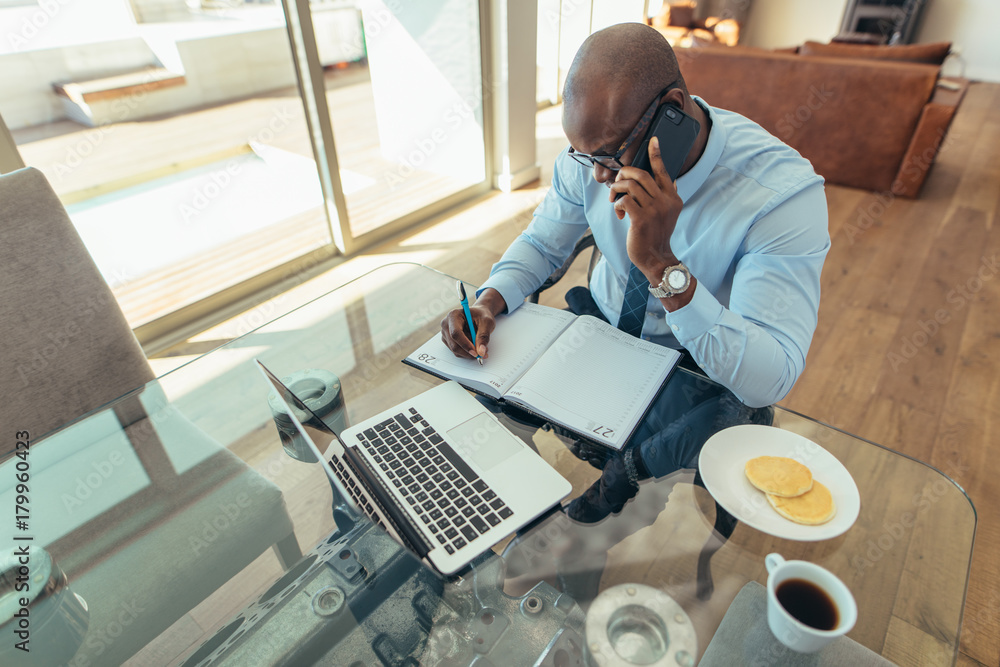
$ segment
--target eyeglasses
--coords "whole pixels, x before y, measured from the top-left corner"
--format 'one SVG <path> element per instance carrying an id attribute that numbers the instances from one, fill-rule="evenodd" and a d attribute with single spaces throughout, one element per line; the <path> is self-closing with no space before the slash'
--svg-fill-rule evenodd
<path id="1" fill-rule="evenodd" d="M 677 85 L 677 80 L 661 90 L 640 119 L 638 123 L 613 155 L 601 154 L 589 154 L 578 152 L 570 147 L 568 153 L 573 159 L 585 166 L 592 168 L 594 164 L 598 164 L 612 171 L 618 171 L 624 166 L 620 159 L 637 137 L 644 134 L 652 120 L 655 113 L 661 104 L 661 100 L 666 93 Z"/>

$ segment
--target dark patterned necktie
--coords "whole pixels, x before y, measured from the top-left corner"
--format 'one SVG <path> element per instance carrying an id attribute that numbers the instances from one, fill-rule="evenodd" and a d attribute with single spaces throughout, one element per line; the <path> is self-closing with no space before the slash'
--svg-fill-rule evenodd
<path id="1" fill-rule="evenodd" d="M 633 336 L 639 337 L 641 333 L 649 294 L 648 289 L 649 283 L 645 276 L 633 263 L 630 270 L 617 328 Z"/>

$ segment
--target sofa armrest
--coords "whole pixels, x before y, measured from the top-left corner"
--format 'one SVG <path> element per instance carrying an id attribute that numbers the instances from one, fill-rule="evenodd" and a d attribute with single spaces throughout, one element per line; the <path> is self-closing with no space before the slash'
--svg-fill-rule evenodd
<path id="1" fill-rule="evenodd" d="M 949 126 L 970 83 L 968 79 L 943 78 L 936 87 L 934 94 L 922 112 L 891 189 L 896 196 L 914 198 L 918 196 L 929 171 L 943 143 Z"/>

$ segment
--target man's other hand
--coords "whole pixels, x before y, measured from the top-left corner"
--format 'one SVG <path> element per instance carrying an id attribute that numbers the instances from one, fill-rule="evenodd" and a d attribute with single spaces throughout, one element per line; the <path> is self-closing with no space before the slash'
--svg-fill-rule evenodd
<path id="1" fill-rule="evenodd" d="M 488 345 L 490 336 L 496 325 L 496 316 L 506 311 L 506 303 L 498 291 L 487 288 L 470 308 L 476 332 L 477 343 L 473 346 L 464 308 L 459 307 L 449 312 L 441 322 L 442 340 L 458 358 L 475 358 L 477 354 L 484 359 L 488 358 Z"/>

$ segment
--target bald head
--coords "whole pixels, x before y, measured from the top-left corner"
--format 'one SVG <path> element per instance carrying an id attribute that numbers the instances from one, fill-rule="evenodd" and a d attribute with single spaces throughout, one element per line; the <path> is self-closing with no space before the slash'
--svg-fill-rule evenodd
<path id="1" fill-rule="evenodd" d="M 595 180 L 610 186 L 616 177 L 618 167 L 631 165 L 644 144 L 638 123 L 659 93 L 670 87 L 659 99 L 659 105 L 670 104 L 681 109 L 698 123 L 698 135 L 685 158 L 680 174 L 685 173 L 698 160 L 706 145 L 711 124 L 710 116 L 690 97 L 672 48 L 658 31 L 644 24 L 629 23 L 612 26 L 591 35 L 580 48 L 568 72 L 565 86 L 562 120 L 563 129 L 573 151 L 590 156 L 615 156 L 618 164 L 591 160 Z"/>
<path id="2" fill-rule="evenodd" d="M 661 34 L 651 27 L 637 23 L 625 23 L 608 27 L 589 36 L 578 51 L 568 73 L 564 89 L 564 104 L 574 104 L 582 97 L 595 94 L 604 95 L 612 94 L 629 100 L 628 109 L 619 109 L 623 113 L 634 111 L 638 116 L 658 92 L 671 83 L 679 80 L 679 87 L 687 93 L 673 50 Z"/>
<path id="3" fill-rule="evenodd" d="M 615 25 L 595 33 L 586 39 L 576 55 L 568 73 L 564 89 L 563 128 L 574 149 L 579 152 L 612 154 L 623 141 L 659 92 L 675 81 L 679 89 L 673 92 L 679 106 L 686 107 L 687 89 L 680 75 L 676 58 L 670 45 L 656 30 L 643 24 L 627 23 Z"/>

